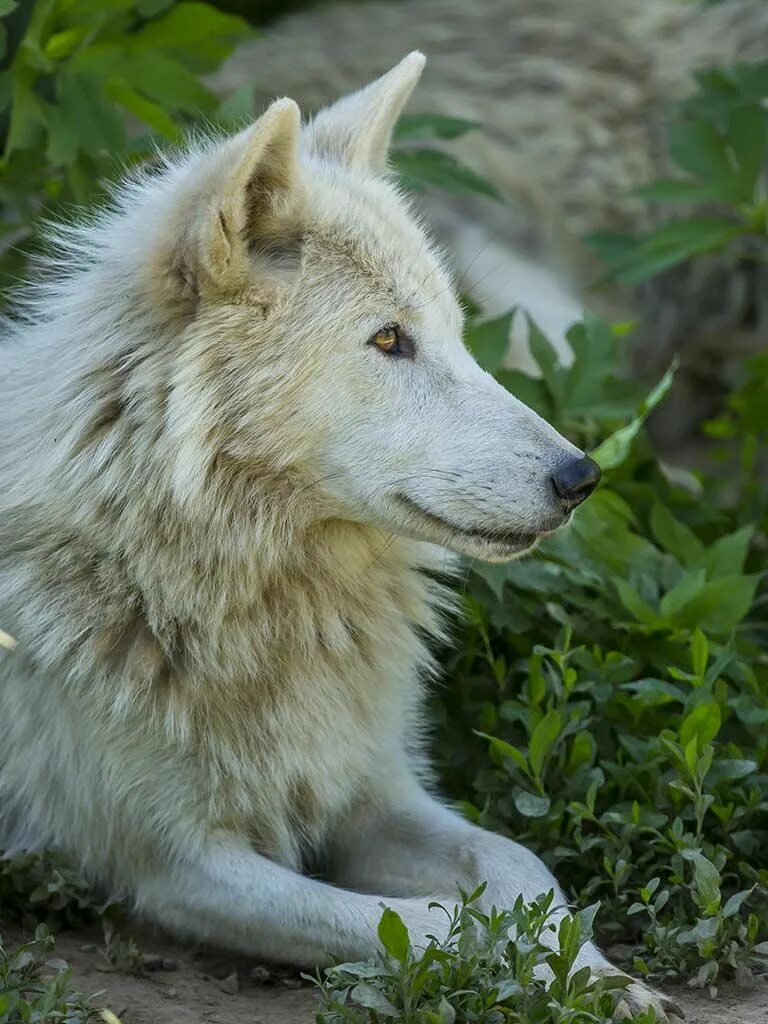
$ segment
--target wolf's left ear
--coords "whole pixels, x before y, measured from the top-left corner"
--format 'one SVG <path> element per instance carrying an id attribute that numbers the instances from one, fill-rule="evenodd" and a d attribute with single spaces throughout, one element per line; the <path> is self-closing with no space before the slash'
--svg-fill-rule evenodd
<path id="1" fill-rule="evenodd" d="M 425 56 L 414 50 L 390 71 L 369 85 L 320 111 L 309 126 L 308 139 L 310 151 L 337 159 L 348 166 L 364 170 L 384 170 L 393 129 L 419 78 L 425 63 Z"/>
<path id="2" fill-rule="evenodd" d="M 222 149 L 212 203 L 209 209 L 203 240 L 203 258 L 213 278 L 235 280 L 246 277 L 252 264 L 252 250 L 262 244 L 266 248 L 281 244 L 291 236 L 301 203 L 299 164 L 301 121 L 299 109 L 294 101 L 286 98 L 274 101 L 262 116 L 249 127 L 228 141 Z"/>

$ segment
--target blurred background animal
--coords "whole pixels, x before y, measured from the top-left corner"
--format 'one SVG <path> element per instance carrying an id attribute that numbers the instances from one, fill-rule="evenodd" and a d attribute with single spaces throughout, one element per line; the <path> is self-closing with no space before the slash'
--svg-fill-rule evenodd
<path id="1" fill-rule="evenodd" d="M 656 415 L 652 428 L 658 446 L 669 454 L 680 453 L 703 419 L 714 413 L 733 365 L 764 344 L 768 320 L 760 296 L 760 264 L 726 254 L 676 268 L 633 290 L 615 284 L 593 287 L 604 269 L 582 239 L 590 232 L 606 230 L 637 235 L 655 226 L 659 210 L 632 190 L 668 173 L 664 129 L 672 104 L 691 92 L 697 68 L 766 56 L 768 52 L 768 5 L 760 0 L 733 0 L 704 7 L 679 0 L 480 0 L 402 0 L 387 2 L 326 5 L 279 20 L 256 41 L 239 47 L 214 81 L 225 94 L 253 82 L 257 108 L 273 96 L 287 94 L 311 110 L 384 69 L 408 48 L 419 47 L 430 57 L 423 87 L 408 111 L 444 114 L 477 122 L 480 128 L 451 144 L 461 161 L 491 180 L 507 202 L 448 194 L 428 197 L 428 217 L 453 257 L 462 285 L 490 316 L 520 305 L 531 313 L 566 361 L 570 358 L 564 330 L 588 307 L 615 320 L 639 319 L 632 347 L 632 371 L 651 380 L 661 375 L 676 352 L 682 360 L 672 397 Z M 535 374 L 520 316 L 514 328 L 511 362 Z"/>

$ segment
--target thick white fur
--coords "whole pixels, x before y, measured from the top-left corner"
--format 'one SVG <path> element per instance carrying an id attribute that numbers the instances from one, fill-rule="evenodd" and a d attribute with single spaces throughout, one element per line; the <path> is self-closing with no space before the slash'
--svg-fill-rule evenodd
<path id="1" fill-rule="evenodd" d="M 420 72 L 424 58 L 413 53 L 385 77 L 302 128 L 295 103 L 279 99 L 255 124 L 234 138 L 207 142 L 120 187 L 111 208 L 83 226 L 56 228 L 39 286 L 23 297 L 0 354 L 0 621 L 18 648 L 0 650 L 0 846 L 56 845 L 102 885 L 125 894 L 143 914 L 180 933 L 256 955 L 305 964 L 372 955 L 383 899 L 401 913 L 418 945 L 445 926 L 427 902 L 487 879 L 487 901 L 504 907 L 557 886 L 544 865 L 523 847 L 470 825 L 429 793 L 422 725 L 422 682 L 433 670 L 427 642 L 443 635 L 443 615 L 452 602 L 434 574 L 450 568 L 442 545 L 478 557 L 508 559 L 567 518 L 551 485 L 551 473 L 578 451 L 477 367 L 461 343 L 461 311 L 441 261 L 383 169 L 391 127 Z M 413 337 L 415 358 L 389 357 L 367 340 L 392 321 Z M 600 972 L 611 968 L 592 944 L 582 958 Z M 637 984 L 629 997 L 639 1006 L 657 998 Z"/>

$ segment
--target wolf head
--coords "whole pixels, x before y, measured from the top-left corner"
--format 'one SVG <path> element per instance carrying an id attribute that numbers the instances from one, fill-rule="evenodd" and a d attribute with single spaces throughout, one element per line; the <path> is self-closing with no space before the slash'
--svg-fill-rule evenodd
<path id="1" fill-rule="evenodd" d="M 425 59 L 414 52 L 377 82 L 327 108 L 304 128 L 295 102 L 277 99 L 252 126 L 170 168 L 163 180 L 157 216 L 145 208 L 141 218 L 158 223 L 144 282 L 160 318 L 183 325 L 173 369 L 166 424 L 175 445 L 173 485 L 182 500 L 222 465 L 242 478 L 287 480 L 305 519 L 351 521 L 438 544 L 491 561 L 512 558 L 567 520 L 570 512 L 594 487 L 600 474 L 593 463 L 478 366 L 462 343 L 462 312 L 449 275 L 408 204 L 386 172 L 387 152 L 394 124 L 420 74 Z"/>

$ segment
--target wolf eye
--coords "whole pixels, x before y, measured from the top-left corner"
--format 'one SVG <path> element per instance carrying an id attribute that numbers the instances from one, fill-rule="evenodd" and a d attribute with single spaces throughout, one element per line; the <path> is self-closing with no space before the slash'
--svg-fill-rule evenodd
<path id="1" fill-rule="evenodd" d="M 387 355 L 405 357 L 413 357 L 413 341 L 396 325 L 386 325 L 378 330 L 369 340 L 369 344 L 374 346 Z"/>

